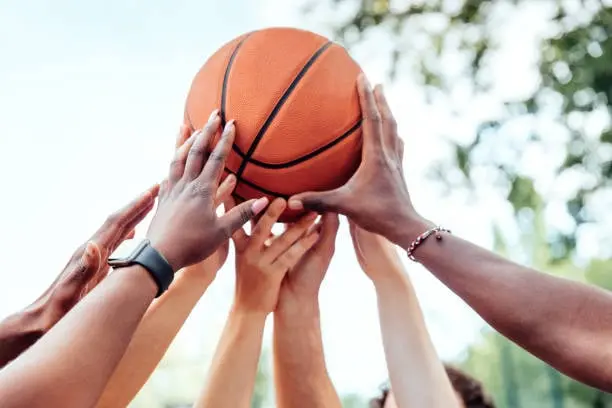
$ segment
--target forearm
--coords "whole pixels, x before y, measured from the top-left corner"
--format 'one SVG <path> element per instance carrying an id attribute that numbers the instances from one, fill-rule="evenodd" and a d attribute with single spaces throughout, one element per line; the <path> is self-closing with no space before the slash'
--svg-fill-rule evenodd
<path id="1" fill-rule="evenodd" d="M 341 402 L 327 372 L 324 356 L 320 323 L 319 305 L 316 299 L 310 304 L 301 303 L 295 307 L 287 307 L 277 310 L 274 315 L 274 373 L 277 403 L 279 408 L 315 408 L 320 407 L 328 408 L 341 407 Z"/>
<path id="2" fill-rule="evenodd" d="M 29 308 L 25 310 L 8 317 L 0 323 L 0 369 L 16 358 L 42 337 L 46 330 L 42 323 L 43 311 L 41 308 L 34 309 Z"/>
<path id="3" fill-rule="evenodd" d="M 246 408 L 250 406 L 255 384 L 258 363 L 261 351 L 263 333 L 265 322 L 265 314 L 252 314 L 232 310 L 229 316 L 214 357 L 206 385 L 195 407 L 204 408 L 230 407 L 241 408 Z"/>
<path id="4" fill-rule="evenodd" d="M 97 407 L 102 408 L 110 408 L 123 407 L 128 405 L 144 385 L 166 352 L 168 348 L 189 315 L 210 284 L 210 279 L 197 276 L 193 277 L 179 274 L 168 291 L 150 306 L 135 332 L 124 355 L 105 388 L 98 402 Z"/>
<path id="5" fill-rule="evenodd" d="M 583 382 L 607 390 L 612 390 L 612 352 L 609 347 L 612 340 L 612 295 L 600 289 L 542 273 L 520 266 L 475 245 L 450 235 L 445 235 L 442 240 L 428 239 L 414 252 L 418 260 L 451 289 L 461 297 L 497 330 L 554 367 Z"/>
<path id="6" fill-rule="evenodd" d="M 444 408 L 457 406 L 457 401 L 449 379 L 430 339 L 415 292 L 405 272 L 387 264 L 388 269 L 395 268 L 395 272 L 387 274 L 390 278 L 375 282 L 379 311 L 381 329 L 385 353 L 391 384 L 398 406 L 433 408 Z"/>
<path id="7" fill-rule="evenodd" d="M 94 405 L 114 369 L 124 352 L 139 321 L 156 294 L 157 287 L 144 268 L 135 266 L 115 271 L 79 303 L 43 337 L 19 358 L 0 372 L 0 398 L 3 402 L 3 407 L 45 407 L 54 406 L 82 408 Z"/>

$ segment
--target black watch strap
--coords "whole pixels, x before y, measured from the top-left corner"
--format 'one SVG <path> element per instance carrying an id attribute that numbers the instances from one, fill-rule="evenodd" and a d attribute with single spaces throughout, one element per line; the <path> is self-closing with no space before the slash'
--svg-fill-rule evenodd
<path id="1" fill-rule="evenodd" d="M 172 282 L 174 277 L 174 272 L 171 266 L 161 253 L 153 247 L 148 239 L 144 239 L 128 258 L 121 260 L 117 259 L 109 260 L 109 265 L 115 268 L 125 267 L 136 264 L 140 265 L 146 269 L 158 286 L 158 291 L 156 297 L 158 297 L 166 291 Z"/>

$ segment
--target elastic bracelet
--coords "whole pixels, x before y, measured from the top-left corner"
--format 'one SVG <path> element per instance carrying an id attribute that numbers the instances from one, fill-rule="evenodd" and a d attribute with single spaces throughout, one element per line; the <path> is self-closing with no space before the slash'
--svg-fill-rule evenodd
<path id="1" fill-rule="evenodd" d="M 410 245 L 407 250 L 407 254 L 410 259 L 415 262 L 418 262 L 414 256 L 414 252 L 427 238 L 433 234 L 435 234 L 436 240 L 442 240 L 442 232 L 451 233 L 451 231 L 447 229 L 440 226 L 436 226 L 426 231 L 418 236 Z"/>

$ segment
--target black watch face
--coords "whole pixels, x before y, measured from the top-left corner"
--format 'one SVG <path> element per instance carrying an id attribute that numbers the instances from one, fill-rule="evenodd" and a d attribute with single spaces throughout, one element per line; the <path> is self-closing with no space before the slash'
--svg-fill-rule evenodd
<path id="1" fill-rule="evenodd" d="M 128 266 L 132 264 L 134 259 L 141 253 L 143 249 L 149 245 L 149 241 L 145 240 L 141 241 L 136 247 L 134 240 L 126 240 L 120 244 L 114 252 L 109 256 L 108 260 L 108 264 L 113 267 Z"/>

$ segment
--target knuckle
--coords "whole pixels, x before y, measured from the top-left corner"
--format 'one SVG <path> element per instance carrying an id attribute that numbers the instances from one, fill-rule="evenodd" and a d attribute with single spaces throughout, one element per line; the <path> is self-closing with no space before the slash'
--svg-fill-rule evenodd
<path id="1" fill-rule="evenodd" d="M 278 258 L 277 259 L 275 263 L 277 267 L 279 267 L 284 270 L 290 268 L 291 264 L 288 254 L 284 253 L 286 254 L 283 255 Z"/>
<path id="2" fill-rule="evenodd" d="M 385 117 L 385 121 L 390 129 L 395 132 L 397 129 L 397 122 L 395 118 L 392 115 L 388 114 Z"/>
<path id="3" fill-rule="evenodd" d="M 220 163 L 226 160 L 226 153 L 222 152 L 214 152 L 210 154 L 209 159 L 212 161 L 218 162 Z"/>
<path id="4" fill-rule="evenodd" d="M 176 175 L 181 175 L 183 170 L 184 162 L 185 161 L 180 158 L 174 158 L 170 164 L 170 170 L 171 174 Z"/>
<path id="5" fill-rule="evenodd" d="M 251 210 L 247 208 L 246 208 L 240 211 L 240 225 L 244 225 L 245 224 L 252 218 L 253 214 Z"/>
<path id="6" fill-rule="evenodd" d="M 206 149 L 203 147 L 199 145 L 193 145 L 191 149 L 189 150 L 188 155 L 191 156 L 201 156 L 206 154 Z"/>
<path id="7" fill-rule="evenodd" d="M 212 197 L 212 189 L 210 185 L 208 183 L 204 183 L 199 181 L 195 181 L 191 183 L 190 182 L 189 190 L 192 195 L 197 196 L 203 197 L 205 198 Z"/>
<path id="8" fill-rule="evenodd" d="M 382 122 L 382 118 L 380 114 L 377 110 L 371 110 L 368 115 L 368 117 L 369 121 L 373 123 L 378 124 Z"/>

